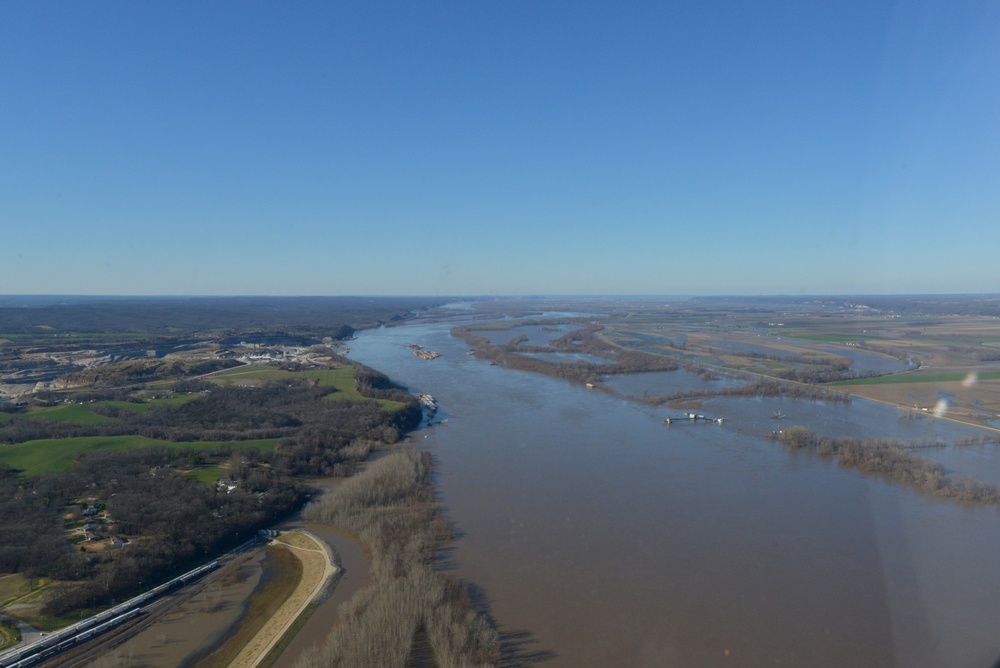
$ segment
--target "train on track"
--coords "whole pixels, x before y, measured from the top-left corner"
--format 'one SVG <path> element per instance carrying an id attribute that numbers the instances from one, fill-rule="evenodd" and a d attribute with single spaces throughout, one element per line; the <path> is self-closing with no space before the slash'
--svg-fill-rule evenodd
<path id="1" fill-rule="evenodd" d="M 142 594 L 82 621 L 54 632 L 35 642 L 15 648 L 0 655 L 0 668 L 25 668 L 36 664 L 79 643 L 86 641 L 133 619 L 139 615 L 143 606 L 170 591 L 190 583 L 219 566 L 219 561 L 213 561 L 188 572 Z"/>

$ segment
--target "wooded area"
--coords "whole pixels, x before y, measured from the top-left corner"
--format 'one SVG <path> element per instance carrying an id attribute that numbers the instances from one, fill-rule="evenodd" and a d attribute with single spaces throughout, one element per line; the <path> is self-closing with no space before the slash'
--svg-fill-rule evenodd
<path id="1" fill-rule="evenodd" d="M 210 448 L 143 447 L 124 452 L 96 452 L 82 457 L 71 470 L 26 477 L 6 466 L 0 469 L 0 572 L 18 572 L 78 583 L 52 588 L 43 611 L 50 616 L 111 603 L 236 545 L 301 505 L 308 495 L 296 479 L 304 476 L 349 475 L 374 446 L 394 442 L 422 418 L 417 400 L 376 371 L 342 360 L 352 366 L 362 400 L 336 398 L 336 389 L 304 375 L 251 386 L 223 386 L 202 380 L 180 381 L 173 391 L 196 393 L 189 402 L 137 404 L 143 410 L 129 410 L 116 403 L 93 403 L 92 413 L 110 421 L 86 424 L 13 414 L 0 415 L 0 440 L 8 443 L 82 435 L 135 435 L 167 441 L 230 441 Z M 94 550 L 68 540 L 68 528 L 85 524 L 91 533 L 122 541 L 112 548 Z M 208 462 L 226 476 L 225 484 L 207 484 L 188 474 Z M 240 446 L 241 440 L 280 438 L 272 450 Z M 117 390 L 92 395 L 126 400 L 130 394 Z M 386 411 L 375 398 L 399 403 L 398 410 Z"/>

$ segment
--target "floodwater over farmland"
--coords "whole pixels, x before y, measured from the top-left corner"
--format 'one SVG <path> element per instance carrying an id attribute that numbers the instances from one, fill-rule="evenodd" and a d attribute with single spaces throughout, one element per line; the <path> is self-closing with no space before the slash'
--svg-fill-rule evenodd
<path id="1" fill-rule="evenodd" d="M 836 347 L 820 344 L 806 344 L 796 341 L 797 346 L 823 352 L 831 352 L 843 357 L 851 359 L 852 363 L 850 369 L 857 372 L 870 372 L 880 374 L 897 373 L 917 366 L 911 361 L 905 362 L 885 354 L 852 347 Z"/>
<path id="2" fill-rule="evenodd" d="M 551 657 L 545 666 L 783 665 L 989 666 L 1000 657 L 1000 515 L 994 507 L 966 507 L 850 470 L 811 452 L 791 452 L 764 437 L 770 431 L 798 424 L 832 436 L 886 436 L 950 442 L 978 432 L 945 420 L 901 418 L 896 408 L 856 399 L 850 404 L 783 399 L 712 399 L 697 410 L 727 422 L 663 425 L 668 409 L 656 409 L 552 378 L 498 367 L 464 354 L 467 345 L 448 334 L 454 323 L 418 324 L 361 332 L 351 344 L 351 357 L 379 369 L 414 391 L 434 394 L 445 422 L 417 433 L 415 438 L 435 455 L 442 500 L 461 537 L 448 557 L 454 574 L 481 589 L 504 635 L 519 638 L 521 656 Z M 415 358 L 406 346 L 417 342 L 445 355 L 430 362 Z M 991 461 L 992 446 L 986 446 L 978 458 Z M 680 383 L 702 382 L 690 373 Z"/>
<path id="3" fill-rule="evenodd" d="M 897 373 L 914 367 L 913 362 L 904 362 L 889 355 L 853 347 L 835 346 L 805 342 L 795 339 L 784 340 L 797 348 L 834 354 L 851 360 L 850 369 L 855 372 L 880 374 Z M 713 338 L 706 342 L 707 347 L 724 354 L 748 354 L 775 355 L 787 359 L 794 359 L 797 355 L 768 345 L 751 343 L 745 341 Z M 766 339 L 770 344 L 781 340 Z"/>

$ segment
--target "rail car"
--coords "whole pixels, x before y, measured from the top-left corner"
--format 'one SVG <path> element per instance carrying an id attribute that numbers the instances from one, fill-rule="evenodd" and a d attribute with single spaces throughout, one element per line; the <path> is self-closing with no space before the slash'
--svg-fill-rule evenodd
<path id="1" fill-rule="evenodd" d="M 34 642 L 0 656 L 0 668 L 23 668 L 79 642 L 81 642 L 132 619 L 139 614 L 141 606 L 174 588 L 182 586 L 217 568 L 220 563 L 216 560 L 185 573 L 147 592 L 126 601 L 78 623 L 70 625 Z"/>

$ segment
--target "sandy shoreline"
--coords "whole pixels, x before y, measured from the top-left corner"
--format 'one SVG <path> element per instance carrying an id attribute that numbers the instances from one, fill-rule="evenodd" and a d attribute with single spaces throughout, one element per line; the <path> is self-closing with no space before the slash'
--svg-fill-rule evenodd
<path id="1" fill-rule="evenodd" d="M 337 571 L 330 549 L 325 542 L 303 529 L 298 529 L 282 535 L 280 539 L 271 543 L 291 550 L 302 563 L 303 573 L 301 580 L 290 596 L 230 664 L 230 668 L 255 668 L 267 655 L 306 608 L 323 590 L 327 583 Z"/>

